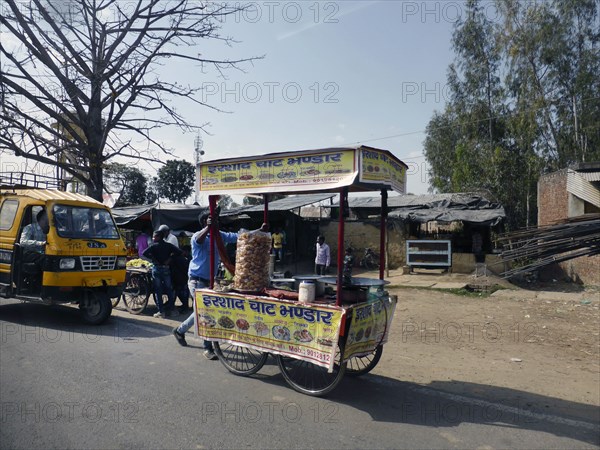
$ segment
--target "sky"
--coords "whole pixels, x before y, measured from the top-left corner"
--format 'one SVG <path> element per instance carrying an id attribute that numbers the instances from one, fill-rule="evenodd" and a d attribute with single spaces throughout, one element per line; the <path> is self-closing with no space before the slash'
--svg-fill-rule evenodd
<path id="1" fill-rule="evenodd" d="M 228 47 L 217 41 L 203 43 L 197 50 L 208 58 L 262 58 L 240 66 L 243 70 L 227 69 L 223 77 L 213 70 L 192 65 L 168 64 L 161 69 L 162 76 L 180 83 L 204 87 L 201 99 L 216 110 L 180 100 L 176 104 L 177 110 L 195 125 L 209 124 L 201 135 L 205 161 L 229 157 L 260 155 L 266 153 L 364 144 L 390 151 L 409 166 L 407 193 L 426 194 L 429 187 L 426 161 L 423 155 L 424 131 L 435 110 L 443 110 L 446 98 L 446 72 L 453 58 L 450 41 L 453 26 L 464 12 L 463 1 L 252 1 L 247 11 L 227 18 L 222 24 L 221 35 L 233 37 L 238 43 Z M 172 128 L 160 130 L 155 136 L 174 150 L 177 157 L 193 162 L 195 134 Z M 140 161 L 138 168 L 153 176 L 159 165 Z"/>
<path id="2" fill-rule="evenodd" d="M 221 113 L 193 108 L 192 115 L 212 124 L 206 129 L 211 135 L 202 135 L 205 160 L 282 151 L 364 144 L 388 150 L 409 165 L 407 192 L 422 194 L 428 191 L 427 166 L 422 151 L 425 128 L 434 111 L 444 109 L 446 71 L 451 60 L 450 41 L 453 25 L 463 8 L 462 3 L 454 3 L 454 9 L 447 7 L 451 2 L 410 2 L 402 1 L 284 2 L 251 2 L 252 7 L 246 13 L 229 17 L 223 25 L 223 32 L 241 41 L 231 49 L 231 57 L 265 56 L 244 68 L 246 73 L 227 72 L 227 79 L 210 79 L 202 82 L 204 89 L 203 100 L 227 113 Z M 194 136 L 171 136 L 174 146 L 193 155 Z"/>

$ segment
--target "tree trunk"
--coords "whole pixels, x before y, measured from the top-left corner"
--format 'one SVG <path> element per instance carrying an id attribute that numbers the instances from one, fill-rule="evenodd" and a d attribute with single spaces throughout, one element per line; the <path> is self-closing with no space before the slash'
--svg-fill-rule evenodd
<path id="1" fill-rule="evenodd" d="M 88 195 L 93 198 L 101 202 L 103 201 L 103 172 L 102 167 L 104 162 L 102 153 L 103 147 L 102 143 L 103 131 L 102 117 L 101 96 L 101 81 L 97 79 L 92 81 L 88 117 L 89 124 L 87 137 L 89 152 L 89 176 Z"/>

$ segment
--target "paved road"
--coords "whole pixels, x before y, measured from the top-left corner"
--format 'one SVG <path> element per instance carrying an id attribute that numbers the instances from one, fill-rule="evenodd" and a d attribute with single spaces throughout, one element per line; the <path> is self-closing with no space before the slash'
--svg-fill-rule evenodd
<path id="1" fill-rule="evenodd" d="M 599 445 L 598 425 L 532 412 L 524 405 L 508 407 L 421 387 L 389 378 L 371 375 L 358 379 L 346 378 L 328 398 L 321 399 L 302 395 L 287 387 L 273 360 L 254 377 L 242 378 L 229 374 L 219 362 L 202 359 L 198 341 L 188 340 L 197 347 L 179 347 L 170 333 L 170 326 L 121 313 L 113 316 L 107 324 L 97 327 L 83 325 L 75 308 L 22 304 L 5 300 L 0 303 L 0 448 L 8 448 L 370 448 L 593 448 Z"/>

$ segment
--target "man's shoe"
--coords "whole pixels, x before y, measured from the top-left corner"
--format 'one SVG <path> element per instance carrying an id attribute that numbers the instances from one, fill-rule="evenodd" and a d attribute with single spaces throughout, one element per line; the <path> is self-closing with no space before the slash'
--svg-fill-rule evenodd
<path id="1" fill-rule="evenodd" d="M 216 354 L 211 350 L 205 350 L 204 353 L 205 358 L 209 359 L 210 360 L 217 360 L 218 358 Z"/>
<path id="2" fill-rule="evenodd" d="M 153 314 L 153 317 L 158 318 L 162 318 L 164 317 L 162 313 L 160 312 L 156 312 L 158 313 Z"/>
<path id="3" fill-rule="evenodd" d="M 187 346 L 187 341 L 186 343 L 185 335 L 181 334 L 177 331 L 177 327 L 173 329 L 173 334 L 175 337 L 178 343 L 182 346 Z"/>

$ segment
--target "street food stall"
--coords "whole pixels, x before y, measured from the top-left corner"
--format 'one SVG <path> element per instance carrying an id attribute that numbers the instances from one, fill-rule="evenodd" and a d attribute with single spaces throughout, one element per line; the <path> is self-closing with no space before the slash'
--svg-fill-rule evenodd
<path id="1" fill-rule="evenodd" d="M 317 295 L 309 280 L 301 281 L 299 292 L 270 287 L 268 271 L 270 236 L 260 231 L 239 233 L 233 285 L 221 286 L 215 281 L 215 252 L 219 245 L 218 220 L 212 220 L 210 238 L 210 288 L 196 290 L 194 297 L 195 332 L 198 337 L 212 341 L 220 361 L 234 374 L 246 376 L 256 373 L 265 363 L 270 353 L 276 358 L 283 377 L 295 390 L 309 395 L 320 396 L 331 392 L 345 375 L 362 375 L 373 369 L 381 357 L 383 345 L 387 340 L 397 298 L 385 291 L 384 268 L 384 248 L 387 212 L 387 194 L 390 189 L 404 194 L 407 166 L 388 151 L 364 146 L 268 154 L 257 156 L 206 161 L 200 164 L 200 191 L 209 194 L 210 213 L 215 215 L 218 196 L 228 194 L 262 194 L 264 198 L 264 222 L 268 224 L 269 210 L 269 194 L 296 194 L 320 192 L 340 193 L 340 208 L 337 261 L 337 276 L 323 277 L 320 281 L 332 287 Z M 347 211 L 349 192 L 381 191 L 381 222 L 379 279 L 352 277 L 350 264 L 344 265 L 344 218 Z"/>

